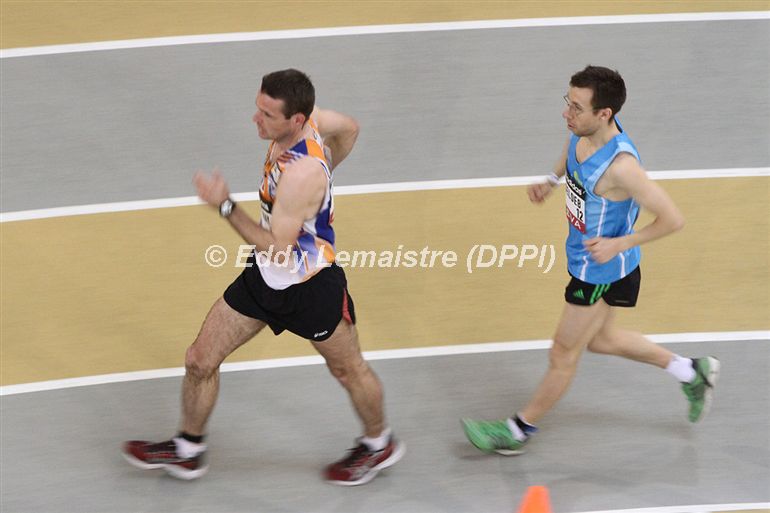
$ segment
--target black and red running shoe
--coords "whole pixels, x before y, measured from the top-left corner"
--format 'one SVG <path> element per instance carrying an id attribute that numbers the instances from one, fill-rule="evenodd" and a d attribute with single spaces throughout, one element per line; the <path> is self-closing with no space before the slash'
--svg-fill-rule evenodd
<path id="1" fill-rule="evenodd" d="M 325 477 L 330 483 L 347 486 L 364 484 L 372 480 L 380 471 L 393 465 L 401 459 L 405 452 L 405 445 L 393 437 L 391 437 L 386 447 L 378 451 L 373 451 L 358 439 L 359 444 L 354 448 L 350 449 L 348 456 L 328 466 L 325 471 Z"/>
<path id="2" fill-rule="evenodd" d="M 189 458 L 178 456 L 176 450 L 176 443 L 172 440 L 156 443 L 144 441 L 127 441 L 123 447 L 123 456 L 131 464 L 142 469 L 156 469 L 161 468 L 174 477 L 185 480 L 192 480 L 202 476 L 208 471 L 208 465 L 205 461 L 205 451 L 197 456 Z"/>

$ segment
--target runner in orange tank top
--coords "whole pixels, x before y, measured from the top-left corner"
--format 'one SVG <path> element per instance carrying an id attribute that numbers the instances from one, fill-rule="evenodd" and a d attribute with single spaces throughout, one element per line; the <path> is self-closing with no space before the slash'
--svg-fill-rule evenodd
<path id="1" fill-rule="evenodd" d="M 396 463 L 404 455 L 404 445 L 392 435 L 384 417 L 382 385 L 361 354 L 355 322 L 355 311 L 343 270 L 334 263 L 333 203 L 331 182 L 333 169 L 349 155 L 358 135 L 358 124 L 347 115 L 315 108 L 315 91 L 309 78 L 300 71 L 290 69 L 266 74 L 256 99 L 257 110 L 254 119 L 260 138 L 271 140 L 260 188 L 261 219 L 256 221 L 230 198 L 228 186 L 218 170 L 209 176 L 199 172 L 194 179 L 199 197 L 220 213 L 245 241 L 256 248 L 243 272 L 213 305 L 194 343 L 187 349 L 182 390 L 182 410 L 180 430 L 176 437 L 163 442 L 129 441 L 122 450 L 127 461 L 144 469 L 161 468 L 180 479 L 195 479 L 207 472 L 205 436 L 208 422 L 219 392 L 219 367 L 226 357 L 268 325 L 275 334 L 288 330 L 309 340 L 324 358 L 331 373 L 347 391 L 365 432 L 347 456 L 325 468 L 325 479 L 340 485 L 358 485 L 372 480 L 379 471 Z"/>

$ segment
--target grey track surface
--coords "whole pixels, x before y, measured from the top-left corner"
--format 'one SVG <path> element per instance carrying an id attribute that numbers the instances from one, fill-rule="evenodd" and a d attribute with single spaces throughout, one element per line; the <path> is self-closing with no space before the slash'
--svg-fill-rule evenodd
<path id="1" fill-rule="evenodd" d="M 699 425 L 690 425 L 685 418 L 686 402 L 676 382 L 663 371 L 616 358 L 587 354 L 571 392 L 540 426 L 527 454 L 517 457 L 483 455 L 466 443 L 457 419 L 466 416 L 501 418 L 526 401 L 546 366 L 544 350 L 376 361 L 372 364 L 385 384 L 391 424 L 409 448 L 403 461 L 364 487 L 343 488 L 325 484 L 319 476 L 324 465 L 340 456 L 358 430 L 344 393 L 321 365 L 223 374 L 221 398 L 211 424 L 209 475 L 195 482 L 180 482 L 159 471 L 142 471 L 129 466 L 119 455 L 120 440 L 137 437 L 168 437 L 177 423 L 179 379 L 165 379 L 2 397 L 2 487 L 0 510 L 7 513 L 74 511 L 85 512 L 193 512 L 478 513 L 512 512 L 529 485 L 548 485 L 556 512 L 681 505 L 767 502 L 770 498 L 770 341 L 674 344 L 669 348 L 684 355 L 715 354 L 724 365 L 712 413 Z"/>
<path id="2" fill-rule="evenodd" d="M 193 170 L 221 165 L 235 191 L 254 191 L 265 147 L 249 121 L 261 74 L 290 65 L 308 71 L 316 83 L 320 105 L 354 114 L 364 126 L 359 144 L 336 178 L 339 185 L 417 180 L 542 174 L 552 163 L 566 134 L 560 115 L 568 75 L 590 62 L 619 68 L 627 80 L 630 97 L 621 117 L 650 170 L 770 166 L 770 21 L 650 24 L 422 33 L 188 46 L 7 59 L 0 60 L 0 211 L 193 195 L 190 180 Z M 68 389 L 0 397 L 0 511 L 5 512 L 348 512 L 511 512 L 528 485 L 548 485 L 556 512 L 696 504 L 770 501 L 770 349 L 766 341 L 671 345 L 677 353 L 717 355 L 725 363 L 714 412 L 702 425 L 690 426 L 684 416 L 685 402 L 674 382 L 661 371 L 589 354 L 569 395 L 543 423 L 529 455 L 513 458 L 480 455 L 465 442 L 457 420 L 462 416 L 502 417 L 526 401 L 545 368 L 545 352 L 537 351 L 373 362 L 385 383 L 391 423 L 409 447 L 403 462 L 363 488 L 343 489 L 324 484 L 319 475 L 323 465 L 339 457 L 359 430 L 344 394 L 321 366 L 226 374 L 211 430 L 211 473 L 191 484 L 129 467 L 118 454 L 122 439 L 169 437 L 177 423 L 179 378 Z"/>
<path id="3" fill-rule="evenodd" d="M 2 146 L 0 209 L 4 212 L 51 207 L 194 195 L 190 180 L 194 170 L 222 166 L 234 192 L 255 191 L 265 147 L 251 123 L 254 97 L 263 73 L 291 66 L 306 70 L 316 82 L 319 105 L 356 115 L 363 127 L 360 143 L 337 177 L 337 185 L 421 180 L 543 174 L 552 164 L 567 133 L 560 115 L 569 75 L 589 62 L 614 67 L 624 73 L 630 97 L 621 117 L 649 170 L 770 166 L 770 21 L 758 20 L 454 31 L 180 46 L 3 59 L 1 72 Z"/>

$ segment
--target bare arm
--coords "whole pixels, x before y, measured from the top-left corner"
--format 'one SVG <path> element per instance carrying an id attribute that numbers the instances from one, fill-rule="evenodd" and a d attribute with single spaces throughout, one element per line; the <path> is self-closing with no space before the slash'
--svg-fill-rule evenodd
<path id="1" fill-rule="evenodd" d="M 527 191 L 530 201 L 534 203 L 543 203 L 557 185 L 547 179 L 546 181 L 529 185 Z M 566 164 L 568 148 L 569 148 L 570 138 L 568 138 L 561 152 L 559 159 L 553 169 L 553 174 L 559 179 L 563 177 L 566 173 Z"/>
<path id="2" fill-rule="evenodd" d="M 324 143 L 331 151 L 332 162 L 330 164 L 333 169 L 347 157 L 351 151 L 355 143 L 359 133 L 359 125 L 355 119 L 344 114 L 330 110 L 321 109 L 316 107 L 312 113 L 312 117 L 317 124 L 320 135 L 324 139 Z"/>
<path id="3" fill-rule="evenodd" d="M 325 176 L 317 167 L 321 165 L 315 159 L 306 157 L 289 165 L 282 175 L 277 190 L 271 220 L 271 230 L 267 230 L 254 220 L 241 208 L 235 208 L 227 220 L 247 243 L 254 245 L 257 251 L 269 251 L 273 248 L 273 255 L 290 247 L 295 243 L 305 220 L 314 215 L 323 199 L 325 191 Z M 218 208 L 229 196 L 229 189 L 221 174 L 216 169 L 210 177 L 200 172 L 196 173 L 194 180 L 200 198 L 214 208 Z"/>
<path id="4" fill-rule="evenodd" d="M 623 153 L 616 157 L 607 172 L 610 186 L 614 189 L 624 192 L 633 199 L 643 208 L 652 213 L 656 217 L 653 221 L 635 233 L 615 238 L 608 238 L 598 237 L 585 241 L 585 245 L 591 253 L 594 260 L 600 263 L 605 263 L 621 252 L 642 244 L 658 239 L 682 229 L 684 225 L 684 217 L 668 194 L 656 183 L 650 180 L 637 160 L 629 154 Z"/>

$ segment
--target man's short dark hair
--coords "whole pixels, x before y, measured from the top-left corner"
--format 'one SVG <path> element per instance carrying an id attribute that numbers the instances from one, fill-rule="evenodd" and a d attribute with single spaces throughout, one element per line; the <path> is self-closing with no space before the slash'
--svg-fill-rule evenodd
<path id="1" fill-rule="evenodd" d="M 588 65 L 585 69 L 574 74 L 570 80 L 570 87 L 587 88 L 591 89 L 593 93 L 592 102 L 592 108 L 597 109 L 611 108 L 613 118 L 621 109 L 626 99 L 626 87 L 623 79 L 617 71 L 604 67 Z"/>
<path id="2" fill-rule="evenodd" d="M 283 113 L 286 119 L 297 113 L 302 113 L 308 119 L 313 111 L 315 100 L 315 94 L 314 87 L 308 76 L 304 73 L 295 69 L 288 69 L 273 72 L 263 76 L 260 91 L 275 99 L 284 100 Z"/>

